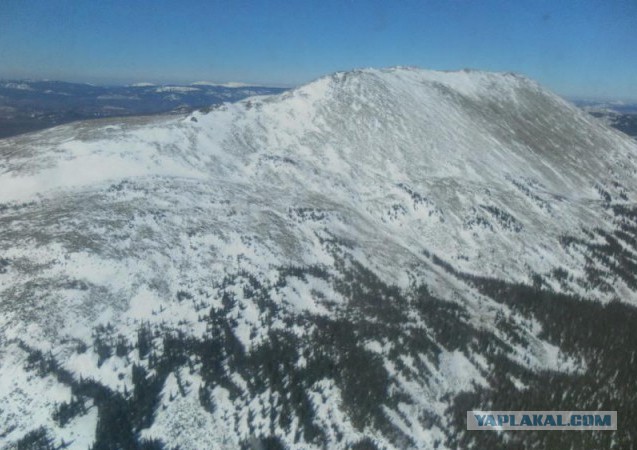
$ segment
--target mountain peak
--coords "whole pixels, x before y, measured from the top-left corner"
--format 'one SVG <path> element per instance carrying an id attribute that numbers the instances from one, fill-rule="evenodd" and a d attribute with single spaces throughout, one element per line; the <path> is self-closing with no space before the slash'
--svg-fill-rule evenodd
<path id="1" fill-rule="evenodd" d="M 365 68 L 335 73 L 318 79 L 298 89 L 306 90 L 313 86 L 329 82 L 340 84 L 350 82 L 359 83 L 366 79 L 370 81 L 374 79 L 390 84 L 436 86 L 443 87 L 467 96 L 486 95 L 493 95 L 492 90 L 502 91 L 525 87 L 529 89 L 541 89 L 539 84 L 523 75 L 511 72 L 490 72 L 471 69 L 464 69 L 456 71 L 445 71 L 431 70 L 408 66 L 396 66 L 385 68 Z"/>

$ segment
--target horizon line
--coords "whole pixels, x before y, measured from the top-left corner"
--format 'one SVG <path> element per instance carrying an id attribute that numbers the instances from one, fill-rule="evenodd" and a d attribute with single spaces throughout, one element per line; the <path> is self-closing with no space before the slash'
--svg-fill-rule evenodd
<path id="1" fill-rule="evenodd" d="M 135 79 L 106 81 L 89 81 L 92 77 L 86 77 L 82 79 L 70 79 L 30 76 L 25 77 L 0 75 L 0 82 L 55 82 L 102 87 L 127 87 L 178 86 L 191 86 L 204 85 L 229 88 L 263 87 L 270 88 L 293 89 L 303 86 L 330 74 L 368 69 L 373 67 L 360 67 L 347 70 L 339 70 L 318 76 L 301 83 L 286 83 L 248 82 L 232 80 L 228 81 L 213 81 L 202 79 L 197 79 L 193 81 L 159 80 L 152 81 L 152 77 Z M 558 92 L 549 87 L 547 88 L 568 101 L 610 101 L 637 102 L 637 97 L 621 96 L 609 96 L 585 94 L 569 94 Z M 452 70 L 423 69 L 418 66 L 399 66 L 382 67 L 379 69 L 387 69 L 401 67 L 411 67 L 439 72 L 449 72 L 476 71 L 498 73 L 511 73 L 518 74 L 536 80 L 523 73 L 512 71 L 491 71 L 473 68 L 467 68 Z"/>

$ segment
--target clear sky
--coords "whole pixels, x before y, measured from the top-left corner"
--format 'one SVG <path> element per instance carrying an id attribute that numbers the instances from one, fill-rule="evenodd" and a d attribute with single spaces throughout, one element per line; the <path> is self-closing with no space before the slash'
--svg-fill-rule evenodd
<path id="1" fill-rule="evenodd" d="M 0 0 L 0 78 L 42 78 L 103 83 L 221 81 L 238 81 L 293 86 L 334 71 L 360 67 L 406 65 L 448 70 L 467 68 L 522 72 L 565 96 L 637 99 L 637 0 L 507 0 L 413 0 L 319 0 L 223 1 L 161 0 Z"/>

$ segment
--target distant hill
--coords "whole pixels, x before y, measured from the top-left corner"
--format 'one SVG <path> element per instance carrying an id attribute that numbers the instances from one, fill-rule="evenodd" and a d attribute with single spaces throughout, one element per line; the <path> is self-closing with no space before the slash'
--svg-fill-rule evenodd
<path id="1" fill-rule="evenodd" d="M 212 106 L 226 102 L 233 102 L 250 96 L 280 93 L 286 89 L 281 88 L 257 86 L 248 86 L 236 83 L 217 85 L 209 83 L 195 83 L 191 85 L 156 85 L 145 83 L 128 86 L 97 86 L 88 84 L 51 81 L 0 80 L 0 138 L 51 127 L 72 121 L 98 118 L 169 113 L 181 113 Z"/>
<path id="2" fill-rule="evenodd" d="M 574 100 L 575 104 L 592 115 L 602 120 L 607 124 L 637 139 L 637 103 L 632 102 L 605 102 L 586 100 Z"/>

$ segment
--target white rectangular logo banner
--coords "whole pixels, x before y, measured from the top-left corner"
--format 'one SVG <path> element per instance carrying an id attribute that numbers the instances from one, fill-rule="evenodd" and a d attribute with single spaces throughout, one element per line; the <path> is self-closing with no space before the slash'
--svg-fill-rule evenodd
<path id="1" fill-rule="evenodd" d="M 617 430 L 617 411 L 467 411 L 467 430 L 574 430 Z"/>

